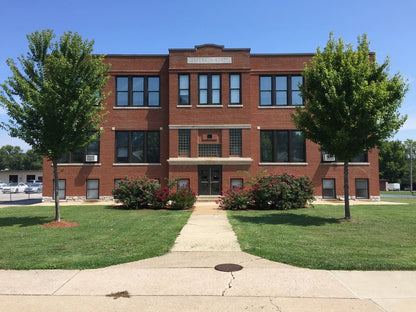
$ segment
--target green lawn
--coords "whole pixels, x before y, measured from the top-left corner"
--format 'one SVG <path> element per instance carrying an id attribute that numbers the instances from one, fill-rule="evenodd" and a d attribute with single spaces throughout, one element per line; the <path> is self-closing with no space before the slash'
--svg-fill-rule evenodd
<path id="1" fill-rule="evenodd" d="M 117 210 L 104 206 L 61 206 L 61 220 L 79 223 L 80 226 L 69 228 L 44 228 L 39 225 L 52 221 L 54 217 L 54 207 L 49 207 L 27 206 L 29 207 L 12 207 L 0 209 L 0 269 L 76 269 L 97 268 L 162 255 L 169 251 L 180 231 L 187 221 L 191 211 L 132 210 Z"/>
<path id="2" fill-rule="evenodd" d="M 408 198 L 399 201 L 409 204 L 397 205 L 357 205 L 351 206 L 352 220 L 347 222 L 341 219 L 344 215 L 344 206 L 322 205 L 316 205 L 312 208 L 283 211 L 228 211 L 228 217 L 237 236 L 242 249 L 247 252 L 264 258 L 297 266 L 316 269 L 365 270 L 416 270 L 416 199 Z"/>
<path id="3" fill-rule="evenodd" d="M 380 194 L 395 195 L 411 195 L 416 196 L 416 194 L 414 191 L 413 193 L 409 191 L 380 191 Z"/>

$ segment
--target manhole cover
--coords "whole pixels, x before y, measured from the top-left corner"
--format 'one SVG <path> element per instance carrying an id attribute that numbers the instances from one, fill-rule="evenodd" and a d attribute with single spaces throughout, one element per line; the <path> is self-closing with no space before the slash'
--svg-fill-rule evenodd
<path id="1" fill-rule="evenodd" d="M 229 263 L 225 263 L 227 264 L 220 264 L 215 266 L 215 270 L 221 271 L 224 272 L 230 272 L 239 271 L 243 269 L 243 267 L 241 265 Z"/>

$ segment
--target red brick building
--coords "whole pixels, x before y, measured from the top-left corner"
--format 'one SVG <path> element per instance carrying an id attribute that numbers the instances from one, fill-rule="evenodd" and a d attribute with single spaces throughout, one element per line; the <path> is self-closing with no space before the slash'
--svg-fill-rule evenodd
<path id="1" fill-rule="evenodd" d="M 187 184 L 199 195 L 219 195 L 223 190 L 248 180 L 248 175 L 238 170 L 247 170 L 253 175 L 266 168 L 269 173 L 290 173 L 310 176 L 315 185 L 316 197 L 333 198 L 343 196 L 343 165 L 334 158 L 321 152 L 318 145 L 304 139 L 290 119 L 295 107 L 303 103 L 298 90 L 304 63 L 309 61 L 314 54 L 250 54 L 250 49 L 229 49 L 215 45 L 203 45 L 190 49 L 170 49 L 168 55 L 108 55 L 105 61 L 111 64 L 110 79 L 104 91 L 111 93 L 106 102 L 108 113 L 103 124 L 100 139 L 81 151 L 69 155 L 59 164 L 60 196 L 72 200 L 112 198 L 111 191 L 118 180 L 126 176 L 146 175 L 165 184 L 165 178 L 180 178 L 180 184 Z M 379 199 L 378 151 L 374 150 L 356 159 L 350 166 L 350 193 L 351 197 Z M 44 200 L 52 199 L 53 173 L 51 164 L 44 161 Z"/>

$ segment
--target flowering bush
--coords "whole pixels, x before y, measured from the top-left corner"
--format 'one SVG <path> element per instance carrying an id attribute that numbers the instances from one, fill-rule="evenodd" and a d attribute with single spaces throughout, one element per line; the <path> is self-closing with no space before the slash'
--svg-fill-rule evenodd
<path id="1" fill-rule="evenodd" d="M 223 209 L 230 210 L 244 210 L 252 207 L 253 205 L 252 196 L 251 192 L 240 187 L 235 188 L 231 188 L 224 193 L 222 197 L 220 197 L 219 202 L 219 207 Z"/>
<path id="2" fill-rule="evenodd" d="M 112 193 L 117 202 L 121 202 L 127 209 L 138 209 L 152 207 L 159 208 L 163 206 L 161 202 L 167 202 L 168 199 L 164 195 L 164 191 L 161 190 L 159 184 L 157 180 L 151 179 L 145 176 L 140 177 L 134 177 L 130 176 L 125 178 L 121 180 L 119 184 L 116 188 L 112 190 Z"/>
<path id="3" fill-rule="evenodd" d="M 177 183 L 177 180 L 168 181 L 168 187 L 161 187 L 158 181 L 144 176 L 134 177 L 130 176 L 121 180 L 118 186 L 112 190 L 112 193 L 117 202 L 121 202 L 126 209 L 139 209 L 146 208 L 161 209 L 165 208 L 176 209 L 184 209 L 191 208 L 194 204 L 196 200 L 196 195 L 191 190 L 181 189 L 175 193 L 171 193 L 170 189 Z"/>
<path id="4" fill-rule="evenodd" d="M 156 209 L 161 209 L 166 208 L 167 205 L 169 200 L 170 200 L 170 191 L 167 187 L 163 187 L 163 188 L 160 187 L 154 191 L 153 196 L 150 202 L 151 206 Z"/>
<path id="5" fill-rule="evenodd" d="M 308 176 L 296 176 L 286 173 L 282 174 L 276 174 L 260 177 L 252 186 L 252 196 L 254 203 L 255 209 L 267 210 L 270 209 L 284 210 L 305 207 L 308 201 L 313 199 L 313 185 Z"/>
<path id="6" fill-rule="evenodd" d="M 313 200 L 313 185 L 308 176 L 296 176 L 286 173 L 281 175 L 275 174 L 263 176 L 258 176 L 250 183 L 251 189 L 247 190 L 239 188 L 229 190 L 220 197 L 219 204 L 222 209 L 240 210 L 249 208 L 263 210 L 273 209 L 282 210 L 300 208 L 306 206 L 307 202 Z"/>
<path id="7" fill-rule="evenodd" d="M 181 188 L 175 193 L 171 193 L 169 199 L 170 199 L 169 204 L 169 208 L 172 209 L 187 209 L 192 208 L 196 200 L 196 196 L 194 192 L 185 188 Z"/>

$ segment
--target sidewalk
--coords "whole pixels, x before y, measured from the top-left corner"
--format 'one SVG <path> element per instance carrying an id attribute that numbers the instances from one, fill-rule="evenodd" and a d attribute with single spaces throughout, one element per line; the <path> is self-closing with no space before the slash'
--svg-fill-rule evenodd
<path id="1" fill-rule="evenodd" d="M 163 311 L 364 311 L 368 312 L 377 311 L 414 311 L 416 306 L 416 272 L 400 272 L 394 271 L 376 272 L 309 270 L 270 261 L 242 252 L 224 212 L 208 204 L 199 204 L 182 230 L 169 254 L 155 258 L 93 270 L 52 270 L 10 271 L 0 270 L 0 311 Z M 217 264 L 231 263 L 243 266 L 241 271 L 223 272 L 213 269 Z"/>

